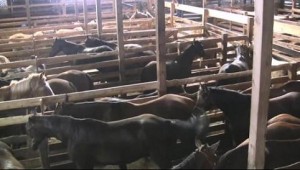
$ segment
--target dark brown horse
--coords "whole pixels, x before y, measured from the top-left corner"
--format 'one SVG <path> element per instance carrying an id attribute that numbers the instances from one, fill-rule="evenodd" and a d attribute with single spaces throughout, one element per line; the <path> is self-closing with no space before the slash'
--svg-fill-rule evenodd
<path id="1" fill-rule="evenodd" d="M 223 111 L 225 118 L 226 124 L 225 128 L 226 132 L 224 136 L 224 140 L 221 141 L 220 148 L 224 146 L 229 147 L 232 143 L 232 137 L 237 145 L 247 139 L 249 135 L 250 117 L 251 95 L 247 94 L 243 94 L 239 92 L 233 90 L 229 90 L 220 88 L 211 87 L 207 88 L 204 85 L 203 88 L 199 90 L 198 102 L 199 106 L 203 106 L 206 110 L 214 107 L 219 108 Z M 300 92 L 291 92 L 279 97 L 271 99 L 269 101 L 268 119 L 269 119 L 282 113 L 287 113 L 300 118 L 300 105 L 298 104 L 300 100 Z M 229 144 L 223 144 L 226 140 Z M 230 133 L 232 136 L 231 138 Z"/>
<path id="2" fill-rule="evenodd" d="M 1 141 L 0 142 L 0 169 L 4 169 L 2 170 L 9 169 L 25 169 L 23 165 L 15 158 L 10 147 L 5 143 Z"/>
<path id="3" fill-rule="evenodd" d="M 181 146 L 190 152 L 195 148 L 194 143 L 196 135 L 205 136 L 209 123 L 206 116 L 192 117 L 189 121 L 173 120 L 166 119 L 150 114 L 144 114 L 139 116 L 112 122 L 105 122 L 93 119 L 80 119 L 64 116 L 34 116 L 30 117 L 26 126 L 29 136 L 33 138 L 33 143 L 32 148 L 36 149 L 45 138 L 50 137 L 55 137 L 68 145 L 68 153 L 70 157 L 79 169 L 92 169 L 96 164 L 105 165 L 119 165 L 122 169 L 126 169 L 126 164 L 134 161 L 140 158 L 150 156 L 153 161 L 161 168 L 170 168 L 173 155 L 178 153 L 177 140 L 181 141 Z"/>
<path id="4" fill-rule="evenodd" d="M 290 92 L 300 92 L 300 81 L 295 80 L 291 80 L 278 87 L 274 88 L 270 88 L 270 98 L 272 98 L 280 96 Z M 244 91 L 243 92 L 243 93 L 248 94 L 250 94 L 252 90 L 251 89 L 250 87 L 249 89 L 248 89 Z"/>
<path id="5" fill-rule="evenodd" d="M 94 85 L 91 77 L 86 73 L 82 71 L 78 70 L 68 70 L 70 71 L 66 71 L 59 74 L 56 74 L 47 76 L 47 79 L 50 80 L 54 78 L 57 78 L 66 80 L 72 83 L 77 89 L 79 91 L 93 90 L 94 89 Z"/>
<path id="6" fill-rule="evenodd" d="M 105 101 L 85 102 L 65 104 L 60 105 L 56 110 L 55 113 L 61 115 L 69 115 L 78 118 L 92 118 L 105 121 L 109 121 L 120 120 L 126 118 L 137 116 L 144 113 L 148 113 L 156 115 L 164 118 L 173 119 L 178 119 L 185 120 L 189 119 L 192 115 L 193 110 L 195 106 L 195 102 L 189 98 L 173 94 L 165 94 L 167 95 L 149 101 L 144 103 L 138 104 L 126 101 L 117 101 L 111 100 Z"/>

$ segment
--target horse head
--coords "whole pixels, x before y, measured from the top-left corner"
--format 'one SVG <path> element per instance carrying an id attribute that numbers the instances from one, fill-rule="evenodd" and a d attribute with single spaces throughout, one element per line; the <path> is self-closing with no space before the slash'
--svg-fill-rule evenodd
<path id="1" fill-rule="evenodd" d="M 50 52 L 49 57 L 53 57 L 57 55 L 61 50 L 62 52 L 62 50 L 66 43 L 66 40 L 59 38 L 55 38 L 55 39 Z"/>
<path id="2" fill-rule="evenodd" d="M 215 167 L 218 160 L 218 157 L 216 153 L 220 143 L 220 141 L 217 142 L 211 145 L 206 144 L 208 143 L 202 144 L 200 140 L 195 140 L 195 144 L 197 148 L 197 150 L 196 151 L 204 157 L 205 162 L 203 161 L 202 160 L 203 164 L 201 169 L 213 169 Z"/>
<path id="3" fill-rule="evenodd" d="M 28 118 L 28 122 L 26 124 L 26 131 L 29 137 L 33 138 L 32 142 L 32 146 L 31 146 L 33 150 L 37 150 L 38 147 L 47 136 L 47 133 L 44 127 L 45 123 L 48 123 L 43 120 L 45 119 L 40 119 L 44 116 L 32 116 Z"/>
<path id="4" fill-rule="evenodd" d="M 207 110 L 211 109 L 213 104 L 212 103 L 211 99 L 210 98 L 210 90 L 206 85 L 202 84 L 200 84 L 199 89 L 197 93 L 197 98 L 196 105 L 201 108 L 205 108 L 203 109 Z"/>
<path id="5" fill-rule="evenodd" d="M 237 45 L 236 50 L 237 58 L 242 61 L 246 62 L 248 66 L 248 68 L 252 68 L 253 58 L 253 49 L 252 45 L 247 45 L 243 44 L 238 46 Z"/>
<path id="6" fill-rule="evenodd" d="M 196 41 L 194 38 L 194 40 L 191 47 L 195 48 L 194 49 L 195 54 L 198 55 L 199 59 L 201 57 L 207 56 L 205 54 L 204 47 L 203 43 L 200 41 Z"/>

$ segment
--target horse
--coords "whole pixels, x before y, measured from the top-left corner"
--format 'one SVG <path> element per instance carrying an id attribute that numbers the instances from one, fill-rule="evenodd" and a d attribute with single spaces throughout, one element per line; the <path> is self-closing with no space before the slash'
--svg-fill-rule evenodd
<path id="1" fill-rule="evenodd" d="M 0 169 L 25 169 L 23 165 L 15 158 L 10 147 L 5 143 L 1 141 L 0 142 Z"/>
<path id="2" fill-rule="evenodd" d="M 225 146 L 224 150 L 229 149 L 226 147 L 233 147 L 233 142 L 240 143 L 249 137 L 249 133 L 250 119 L 251 99 L 251 95 L 242 93 L 232 90 L 225 89 L 216 87 L 210 87 L 208 88 L 201 84 L 198 94 L 197 105 L 203 107 L 206 111 L 214 107 L 220 108 L 223 112 L 225 117 L 225 134 L 223 139 L 220 144 L 222 147 Z M 300 92 L 291 92 L 279 97 L 270 99 L 269 102 L 268 119 L 272 118 L 282 113 L 287 113 L 300 118 L 300 107 L 298 107 L 298 103 L 300 100 Z M 233 141 L 229 141 L 233 137 Z M 228 144 L 225 143 L 228 142 Z"/>
<path id="3" fill-rule="evenodd" d="M 64 54 L 68 55 L 80 53 L 100 53 L 106 51 L 112 51 L 113 49 L 106 45 L 96 47 L 92 48 L 87 48 L 82 45 L 71 42 L 64 39 L 59 38 L 55 38 L 55 39 L 50 52 L 49 57 L 53 57 L 57 55 L 58 53 L 62 51 Z"/>
<path id="4" fill-rule="evenodd" d="M 84 42 L 86 47 L 96 47 L 105 45 L 110 47 L 114 50 L 117 50 L 117 44 L 102 40 L 102 39 L 94 37 L 88 36 L 87 36 Z M 134 49 L 141 49 L 142 47 L 141 45 L 137 44 L 124 44 L 124 48 L 125 50 Z M 155 55 L 155 52 L 151 50 L 145 50 L 147 51 L 139 52 L 138 51 L 137 55 L 142 55 L 140 56 L 147 55 Z M 137 54 L 129 55 L 127 54 L 124 56 L 129 58 L 136 55 Z"/>
<path id="5" fill-rule="evenodd" d="M 113 51 L 113 49 L 108 46 L 105 45 L 97 47 L 89 48 L 87 48 L 82 45 L 71 42 L 63 39 L 57 38 L 56 38 L 53 44 L 50 52 L 49 57 L 53 57 L 57 55 L 58 53 L 62 51 L 64 54 L 68 55 L 82 53 L 99 53 L 107 51 Z M 76 60 L 74 64 L 77 65 L 91 63 L 100 62 L 110 60 L 117 59 L 117 56 L 107 56 L 103 57 L 91 58 L 86 59 L 82 59 Z M 101 68 L 96 68 L 100 71 L 105 71 L 105 69 Z"/>
<path id="6" fill-rule="evenodd" d="M 59 104 L 55 110 L 54 114 L 63 115 L 67 115 L 72 116 L 78 118 L 91 118 L 104 121 L 112 121 L 119 120 L 132 117 L 137 116 L 144 113 L 148 113 L 156 115 L 164 118 L 171 119 L 176 119 L 185 120 L 189 119 L 192 115 L 193 111 L 197 112 L 202 110 L 194 110 L 195 102 L 189 98 L 173 94 L 167 94 L 158 98 L 139 104 L 132 103 L 128 101 L 124 101 L 104 100 L 101 101 L 87 102 L 69 103 Z"/>
<path id="7" fill-rule="evenodd" d="M 207 144 L 197 144 L 200 142 L 196 142 L 197 149 L 185 158 L 183 161 L 176 165 L 172 167 L 173 170 L 178 169 L 212 169 L 214 168 L 218 158 L 217 159 L 217 155 L 215 153 L 218 147 L 219 143 L 219 142 L 216 143 L 211 146 L 210 146 Z"/>
<path id="8" fill-rule="evenodd" d="M 270 93 L 269 97 L 272 98 L 280 96 L 285 94 L 289 92 L 300 92 L 300 81 L 294 80 L 289 80 L 289 81 L 278 87 L 274 87 L 270 88 Z M 244 90 L 243 93 L 248 94 L 252 92 L 251 87 L 250 89 Z"/>
<path id="9" fill-rule="evenodd" d="M 300 139 L 296 139 L 294 140 L 269 140 L 265 141 L 265 162 L 264 169 L 272 169 L 290 164 L 294 163 L 300 160 L 300 154 L 299 150 L 300 144 Z M 215 169 L 246 169 L 247 167 L 248 149 L 249 145 L 247 144 L 233 149 L 229 151 L 220 157 Z"/>
<path id="10" fill-rule="evenodd" d="M 190 151 L 194 148 L 193 144 L 198 135 L 205 136 L 208 126 L 207 116 L 203 115 L 198 117 L 193 117 L 189 121 L 175 120 L 169 120 L 150 114 L 145 114 L 135 117 L 112 122 L 105 122 L 98 120 L 88 118 L 82 119 L 73 118 L 68 116 L 30 116 L 26 125 L 28 135 L 33 138 L 32 149 L 36 150 L 42 141 L 48 137 L 55 137 L 68 145 L 68 153 L 71 159 L 75 164 L 78 169 L 92 169 L 96 164 L 105 165 L 119 165 L 121 169 L 126 169 L 126 164 L 134 161 L 140 158 L 150 156 L 155 163 L 161 168 L 171 168 L 171 161 L 178 150 L 177 140 L 181 140 L 181 145 L 186 151 Z"/>
<path id="11" fill-rule="evenodd" d="M 172 61 L 170 62 L 166 62 L 166 78 L 167 80 L 178 79 L 186 78 L 191 76 L 191 74 L 192 64 L 194 59 L 199 56 L 200 57 L 205 55 L 204 48 L 202 44 L 202 42 L 193 40 L 195 41 L 180 55 Z M 143 69 L 141 75 L 141 82 L 156 81 L 157 79 L 157 62 L 155 61 L 150 61 Z M 171 91 L 170 87 L 167 91 Z M 144 93 L 148 93 L 150 92 L 146 92 Z"/>
<path id="12" fill-rule="evenodd" d="M 230 63 L 226 63 L 220 67 L 218 74 L 219 73 L 231 73 L 249 70 L 252 68 L 253 56 L 252 48 L 246 45 L 241 45 L 236 47 L 236 57 L 234 61 Z M 217 86 L 225 85 L 229 84 L 233 84 L 237 83 L 251 80 L 251 77 L 244 77 L 240 78 L 232 78 L 228 79 L 220 80 L 216 82 Z"/>
<path id="13" fill-rule="evenodd" d="M 47 80 L 51 80 L 52 79 L 57 78 L 69 81 L 70 82 L 76 87 L 77 91 L 82 91 L 93 90 L 94 88 L 93 80 L 92 79 L 89 74 L 79 70 L 70 70 L 57 74 L 49 75 L 47 76 Z"/>

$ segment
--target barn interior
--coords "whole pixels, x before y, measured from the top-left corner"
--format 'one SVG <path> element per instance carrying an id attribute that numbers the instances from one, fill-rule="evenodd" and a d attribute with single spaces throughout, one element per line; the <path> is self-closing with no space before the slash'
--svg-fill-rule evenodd
<path id="1" fill-rule="evenodd" d="M 31 139 L 27 134 L 8 130 L 24 127 L 30 117 L 35 113 L 30 112 L 33 107 L 43 108 L 51 104 L 77 102 L 93 99 L 97 101 L 102 101 L 108 98 L 140 104 L 156 99 L 168 93 L 173 93 L 167 90 L 171 87 L 186 86 L 184 90 L 176 93 L 196 100 L 200 83 L 209 86 L 216 86 L 220 81 L 236 78 L 246 78 L 253 75 L 252 65 L 248 70 L 231 73 L 220 73 L 221 66 L 227 63 L 232 63 L 238 55 L 237 47 L 243 45 L 251 46 L 255 37 L 255 2 L 251 0 L 168 0 L 161 2 L 157 0 L 0 0 L 0 56 L 4 56 L 9 60 L 0 61 L 1 76 L 0 81 L 1 85 L 0 120 L 0 130 L 7 132 L 1 136 L 0 141 L 7 143 L 12 149 L 13 156 L 27 169 L 39 169 L 43 168 L 60 169 L 72 169 L 77 167 L 70 158 L 66 147 L 57 138 L 49 138 L 46 143 L 49 148 L 46 156 L 42 155 L 41 149 L 34 151 L 31 147 Z M 300 77 L 300 27 L 300 2 L 296 0 L 275 0 L 274 11 L 270 89 L 275 89 L 291 81 L 297 81 Z M 78 70 L 88 75 L 91 79 L 94 88 L 59 93 L 49 96 L 28 97 L 21 99 L 5 100 L 5 86 L 11 86 L 11 81 L 19 81 L 34 73 L 42 73 L 49 79 L 62 72 Z M 171 61 L 183 55 L 186 49 L 195 41 L 199 41 L 203 44 L 205 55 L 199 58 L 194 58 L 190 67 L 191 74 L 186 77 L 167 79 L 166 62 Z M 221 108 L 214 108 L 205 112 L 210 120 L 206 142 L 211 145 L 217 142 L 225 135 L 225 118 Z M 65 44 L 60 44 L 55 48 L 60 48 L 53 56 L 55 42 L 61 40 L 73 43 L 87 50 L 92 50 L 92 47 L 85 47 L 87 38 L 98 38 L 107 42 L 116 44 L 117 48 L 110 48 L 102 51 L 76 52 L 72 54 L 63 50 Z M 242 93 L 251 93 L 252 79 L 219 85 L 220 88 L 233 90 Z M 160 168 L 150 160 L 142 158 L 127 165 L 129 169 L 137 169 Z M 153 61 L 157 62 L 155 69 L 155 80 L 143 81 L 141 77 L 147 64 Z M 53 110 L 38 109 L 38 115 L 53 115 Z M 12 109 L 25 109 L 27 113 L 15 115 Z M 157 90 L 154 95 L 145 95 L 144 91 Z M 116 164 L 98 168 L 119 168 Z M 174 69 L 175 74 L 181 74 L 179 68 Z M 83 84 L 83 78 L 76 81 Z M 89 61 L 82 59 L 94 59 Z"/>

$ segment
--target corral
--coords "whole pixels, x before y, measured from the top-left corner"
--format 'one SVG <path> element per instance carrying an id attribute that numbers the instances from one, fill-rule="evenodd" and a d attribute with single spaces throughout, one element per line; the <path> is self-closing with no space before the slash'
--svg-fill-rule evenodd
<path id="1" fill-rule="evenodd" d="M 252 70 L 243 71 L 234 73 L 218 73 L 221 65 L 233 61 L 236 55 L 235 49 L 237 45 L 251 43 L 256 35 L 254 33 L 254 2 L 250 1 L 212 1 L 208 0 L 196 1 L 186 1 L 186 4 L 179 4 L 174 1 L 144 1 L 150 13 L 161 17 L 135 18 L 137 3 L 133 0 L 98 0 L 94 1 L 84 0 L 67 1 L 69 0 L 35 2 L 27 0 L 20 4 L 13 4 L 11 0 L 6 6 L 0 6 L 0 54 L 8 58 L 10 62 L 0 64 L 0 70 L 8 69 L 8 75 L 0 78 L 1 81 L 19 80 L 34 72 L 43 72 L 49 77 L 70 70 L 80 70 L 91 76 L 95 89 L 55 95 L 6 101 L 0 102 L 0 110 L 4 111 L 21 108 L 40 107 L 51 104 L 67 102 L 75 102 L 90 99 L 100 100 L 104 97 L 119 97 L 135 103 L 140 103 L 154 99 L 167 93 L 167 87 L 179 86 L 187 84 L 186 92 L 190 94 L 197 92 L 200 83 L 213 86 L 217 81 L 231 78 L 246 77 L 252 75 Z M 300 47 L 298 41 L 300 37 L 298 20 L 299 4 L 296 0 L 290 1 L 280 1 L 274 21 L 273 48 L 272 52 L 274 60 L 279 60 L 278 64 L 272 63 L 272 76 L 271 81 L 272 89 L 291 80 L 299 80 L 298 72 L 300 61 L 298 57 Z M 31 150 L 29 139 L 26 134 L 21 135 L 11 134 L 0 139 L 13 147 L 13 153 L 26 169 L 45 168 L 58 168 L 67 169 L 76 167 L 68 157 L 66 149 L 59 141 L 53 138 L 49 139 L 49 154 L 48 159 L 41 159 L 40 152 Z M 184 49 L 192 43 L 194 39 L 200 41 L 204 44 L 204 51 L 209 57 L 193 60 L 190 77 L 179 79 L 167 80 L 166 76 L 165 61 L 172 60 L 183 53 Z M 48 57 L 55 39 L 60 38 L 83 45 L 87 36 L 100 38 L 106 41 L 116 43 L 119 48 L 99 53 L 82 53 L 67 55 L 60 53 L 52 57 Z M 222 111 L 218 109 L 207 112 L 210 119 L 209 132 L 207 139 L 209 144 L 216 142 L 224 135 L 224 119 Z M 26 123 L 32 114 L 28 115 L 0 117 L 0 128 L 17 127 Z M 140 76 L 145 65 L 151 61 L 157 61 L 157 81 L 147 82 L 141 82 Z M 222 87 L 243 92 L 251 87 L 252 81 L 223 85 Z M 112 56 L 116 58 L 97 62 L 75 65 L 76 60 L 92 58 L 99 59 Z M 135 98 L 144 91 L 158 89 L 158 94 L 149 97 Z M 30 65 L 37 69 L 22 72 L 16 70 L 30 66 Z M 118 67 L 118 69 L 101 72 L 97 68 L 105 68 Z M 131 44 L 140 44 L 140 48 L 123 48 Z M 39 65 L 46 65 L 46 70 L 37 70 Z M 45 12 L 41 9 L 50 6 L 52 10 Z M 145 51 L 151 51 L 157 54 L 141 53 Z M 178 11 L 184 11 L 182 16 L 178 16 Z M 53 111 L 42 112 L 51 115 Z M 146 168 L 143 164 L 139 168 Z M 157 7 L 152 12 L 152 7 Z M 157 2 L 162 6 L 156 6 Z"/>

